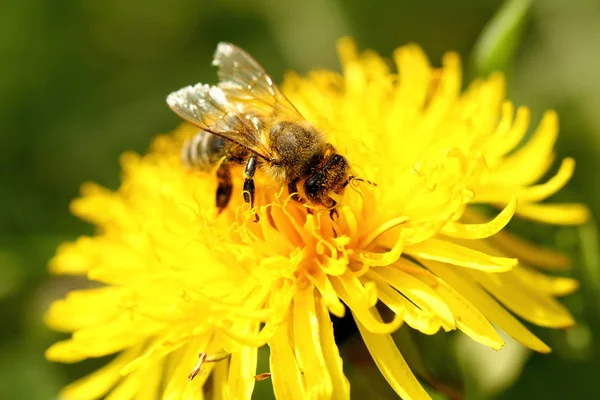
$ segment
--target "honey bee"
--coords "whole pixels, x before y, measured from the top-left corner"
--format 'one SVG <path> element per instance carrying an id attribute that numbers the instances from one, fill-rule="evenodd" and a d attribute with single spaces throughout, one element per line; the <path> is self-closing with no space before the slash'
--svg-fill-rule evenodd
<path id="1" fill-rule="evenodd" d="M 298 110 L 282 93 L 262 67 L 245 51 L 229 43 L 220 43 L 215 52 L 212 64 L 218 68 L 219 83 L 215 86 L 200 84 L 185 87 L 170 94 L 166 100 L 171 109 L 184 119 L 200 128 L 199 132 L 182 146 L 182 159 L 185 164 L 207 171 L 216 168 L 218 181 L 216 196 L 216 206 L 219 212 L 226 208 L 232 196 L 233 186 L 230 168 L 232 164 L 244 164 L 243 200 L 253 208 L 255 193 L 254 177 L 258 168 L 279 184 L 286 185 L 292 199 L 300 203 L 329 209 L 331 218 L 336 214 L 336 201 L 332 197 L 339 198 L 350 181 L 355 178 L 351 175 L 348 161 L 328 142 L 323 134 L 304 119 Z"/>

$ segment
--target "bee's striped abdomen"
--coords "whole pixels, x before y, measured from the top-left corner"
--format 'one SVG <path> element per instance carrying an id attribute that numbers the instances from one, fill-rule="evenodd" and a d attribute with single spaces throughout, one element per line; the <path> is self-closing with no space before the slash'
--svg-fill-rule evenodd
<path id="1" fill-rule="evenodd" d="M 225 156 L 227 140 L 219 136 L 201 130 L 192 138 L 185 142 L 182 148 L 181 157 L 184 164 L 195 167 L 204 171 L 209 171 Z"/>

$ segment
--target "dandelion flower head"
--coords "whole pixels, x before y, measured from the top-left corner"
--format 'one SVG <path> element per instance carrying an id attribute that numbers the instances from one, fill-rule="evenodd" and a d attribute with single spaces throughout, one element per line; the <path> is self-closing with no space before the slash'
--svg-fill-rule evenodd
<path id="1" fill-rule="evenodd" d="M 460 58 L 452 52 L 444 56 L 441 68 L 433 68 L 419 46 L 409 45 L 397 49 L 389 62 L 373 52 L 359 53 L 348 38 L 339 42 L 342 74 L 321 69 L 304 76 L 288 73 L 281 88 L 308 121 L 316 126 L 351 164 L 355 174 L 377 185 L 355 182 L 345 189 L 334 218 L 291 201 L 287 193 L 256 172 L 258 223 L 241 197 L 242 170 L 234 170 L 234 193 L 230 205 L 219 215 L 213 202 L 217 183 L 216 175 L 183 167 L 179 154 L 183 143 L 198 131 L 186 123 L 172 133 L 156 137 L 145 156 L 129 153 L 122 155 L 122 184 L 116 192 L 89 182 L 82 187 L 82 197 L 72 203 L 72 213 L 96 226 L 98 233 L 61 246 L 49 267 L 54 274 L 82 275 L 100 284 L 94 288 L 74 291 L 52 305 L 46 317 L 50 327 L 73 335 L 47 349 L 48 359 L 68 363 L 114 354 L 118 355 L 104 367 L 65 388 L 61 396 L 68 399 L 129 398 L 201 399 L 209 393 L 231 399 L 251 398 L 256 379 L 258 348 L 269 345 L 270 377 L 277 399 L 349 399 L 350 387 L 334 337 L 331 317 L 351 313 L 368 350 L 390 386 L 404 399 L 429 399 L 397 349 L 391 334 L 404 324 L 426 334 L 457 329 L 486 346 L 499 350 L 504 343 L 493 325 L 535 351 L 548 352 L 549 348 L 516 318 L 544 327 L 563 328 L 573 324 L 572 316 L 555 298 L 572 292 L 578 285 L 571 279 L 546 275 L 540 270 L 567 266 L 566 257 L 509 234 L 504 228 L 513 217 L 551 224 L 579 224 L 587 218 L 587 208 L 578 204 L 540 203 L 565 186 L 574 171 L 574 160 L 564 158 L 552 178 L 540 182 L 554 163 L 553 148 L 559 127 L 556 112 L 546 112 L 528 141 L 521 145 L 530 125 L 529 111 L 505 100 L 505 81 L 499 73 L 477 81 L 462 91 Z M 496 214 L 483 214 L 477 205 L 489 205 Z"/>

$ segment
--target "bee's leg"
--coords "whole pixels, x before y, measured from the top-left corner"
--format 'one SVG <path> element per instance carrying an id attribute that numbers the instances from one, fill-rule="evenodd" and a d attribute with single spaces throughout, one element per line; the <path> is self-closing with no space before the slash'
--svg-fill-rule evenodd
<path id="1" fill-rule="evenodd" d="M 243 193 L 244 201 L 252 207 L 254 206 L 255 193 L 254 176 L 256 171 L 257 159 L 257 155 L 251 155 L 246 164 L 244 172 L 244 178 Z"/>
<path id="2" fill-rule="evenodd" d="M 306 201 L 304 198 L 300 197 L 297 187 L 297 183 L 298 180 L 288 182 L 288 191 L 291 196 L 291 199 L 303 205 Z M 308 207 L 306 209 L 308 214 L 313 214 L 313 212 L 312 208 Z"/>
<path id="3" fill-rule="evenodd" d="M 297 181 L 299 180 L 293 180 L 288 183 L 288 191 L 294 201 L 301 203 L 304 203 L 305 201 L 304 199 L 300 197 L 297 187 Z"/>
<path id="4" fill-rule="evenodd" d="M 250 204 L 251 207 L 254 207 L 255 191 L 254 176 L 256 171 L 257 163 L 257 156 L 253 153 L 248 160 L 245 167 L 244 174 L 243 196 L 245 202 Z M 255 216 L 255 223 L 260 219 L 257 213 Z"/>
<path id="5" fill-rule="evenodd" d="M 227 206 L 231 198 L 233 187 L 232 178 L 229 163 L 225 159 L 220 165 L 217 170 L 217 174 L 218 184 L 216 195 L 216 206 L 220 214 Z"/>
<path id="6" fill-rule="evenodd" d="M 339 217 L 339 214 L 336 206 L 337 204 L 338 203 L 333 200 L 333 204 L 331 209 L 330 210 L 329 215 L 331 220 L 335 220 L 334 219 Z"/>

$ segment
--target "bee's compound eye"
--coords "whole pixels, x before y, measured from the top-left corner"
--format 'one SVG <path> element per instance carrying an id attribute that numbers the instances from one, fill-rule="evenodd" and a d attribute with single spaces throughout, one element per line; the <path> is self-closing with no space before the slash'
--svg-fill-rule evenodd
<path id="1" fill-rule="evenodd" d="M 321 173 L 317 173 L 305 181 L 304 186 L 305 192 L 313 194 L 317 192 L 319 187 L 319 183 L 322 178 L 322 174 Z"/>
<path id="2" fill-rule="evenodd" d="M 320 204 L 322 195 L 325 190 L 324 185 L 326 180 L 326 176 L 321 172 L 317 172 L 305 181 L 304 185 L 304 191 L 307 198 L 311 203 L 316 204 Z"/>

